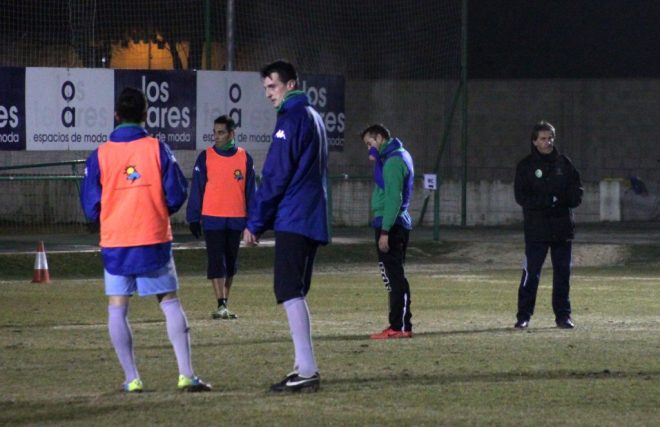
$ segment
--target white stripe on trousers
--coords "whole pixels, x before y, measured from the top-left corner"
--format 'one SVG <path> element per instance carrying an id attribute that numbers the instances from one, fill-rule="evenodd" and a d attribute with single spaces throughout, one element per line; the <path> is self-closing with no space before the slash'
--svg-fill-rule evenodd
<path id="1" fill-rule="evenodd" d="M 524 280 L 523 279 L 522 286 L 523 288 L 526 287 L 527 281 L 528 281 L 529 273 L 527 267 L 528 269 L 527 257 L 525 256 L 523 263 Z"/>
<path id="2" fill-rule="evenodd" d="M 407 293 L 404 293 L 404 302 L 402 316 L 402 326 L 401 331 L 405 331 L 405 318 L 407 311 L 408 297 Z"/>

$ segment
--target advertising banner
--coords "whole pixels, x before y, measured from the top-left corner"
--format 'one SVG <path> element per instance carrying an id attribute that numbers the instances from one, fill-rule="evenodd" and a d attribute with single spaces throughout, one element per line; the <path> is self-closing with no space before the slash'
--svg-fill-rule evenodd
<path id="1" fill-rule="evenodd" d="M 107 136 L 113 125 L 114 85 L 113 70 L 73 68 L 26 68 L 25 73 L 26 150 L 92 150 L 107 140 Z"/>
<path id="2" fill-rule="evenodd" d="M 0 111 L 0 150 L 24 150 L 26 146 L 25 121 L 25 98 L 24 94 L 25 82 L 25 68 L 0 68 Z"/>
<path id="3" fill-rule="evenodd" d="M 148 105 L 147 116 L 145 127 L 149 133 L 167 144 L 174 150 L 186 149 L 195 150 L 196 140 L 196 73 L 189 71 L 139 70 L 114 70 L 114 94 L 115 100 L 124 88 L 133 87 L 143 91 L 147 99 Z"/>
<path id="4" fill-rule="evenodd" d="M 345 124 L 344 95 L 345 85 L 343 76 L 333 75 L 303 75 L 300 80 L 301 88 L 306 94 L 311 105 L 319 112 L 325 123 L 330 151 L 343 151 Z"/>
<path id="5" fill-rule="evenodd" d="M 236 143 L 258 157 L 260 151 L 267 151 L 275 123 L 276 117 L 276 112 L 272 105 L 264 96 L 264 91 L 259 73 L 249 72 L 197 71 L 197 150 L 203 150 L 213 143 L 213 122 L 219 115 L 228 115 L 237 123 L 236 138 Z"/>
<path id="6" fill-rule="evenodd" d="M 134 87 L 144 92 L 148 103 L 148 108 L 145 126 L 148 132 L 167 144 L 174 150 L 203 150 L 213 143 L 213 120 L 221 115 L 229 115 L 237 122 L 236 143 L 250 152 L 258 165 L 265 155 L 270 144 L 277 114 L 271 103 L 265 97 L 262 81 L 258 72 L 191 71 L 177 70 L 125 70 L 35 67 L 31 68 L 0 68 L 0 150 L 93 150 L 106 140 L 115 126 L 114 101 L 125 87 Z M 300 80 L 301 88 L 306 94 L 310 103 L 322 116 L 328 133 L 330 151 L 343 151 L 345 124 L 344 101 L 344 77 L 331 75 L 303 75 Z"/>

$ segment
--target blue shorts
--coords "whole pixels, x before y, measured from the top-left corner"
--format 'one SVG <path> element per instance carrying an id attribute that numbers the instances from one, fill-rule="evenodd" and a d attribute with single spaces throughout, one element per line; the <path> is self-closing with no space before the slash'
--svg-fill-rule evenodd
<path id="1" fill-rule="evenodd" d="M 124 276 L 120 275 L 113 275 L 104 269 L 105 289 L 106 296 L 132 296 L 137 290 L 138 296 L 146 296 L 162 294 L 178 291 L 178 281 L 173 257 L 171 257 L 167 264 L 159 269 L 151 272 L 141 274 Z"/>

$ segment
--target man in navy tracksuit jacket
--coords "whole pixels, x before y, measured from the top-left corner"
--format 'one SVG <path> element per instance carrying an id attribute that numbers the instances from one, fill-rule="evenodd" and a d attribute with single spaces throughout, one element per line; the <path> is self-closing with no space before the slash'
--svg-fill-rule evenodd
<path id="1" fill-rule="evenodd" d="M 583 189 L 579 173 L 568 158 L 558 152 L 554 145 L 555 129 L 550 123 L 543 121 L 535 125 L 532 131 L 532 152 L 518 163 L 514 184 L 515 200 L 523 207 L 525 243 L 525 260 L 522 277 L 518 291 L 518 306 L 516 328 L 526 329 L 534 312 L 537 291 L 543 264 L 549 248 L 551 255 L 553 270 L 553 280 L 552 303 L 556 324 L 559 328 L 572 329 L 574 325 L 571 315 L 571 306 L 569 297 L 572 243 L 574 235 L 574 223 L 572 210 L 581 204 Z"/>
<path id="2" fill-rule="evenodd" d="M 272 228 L 275 233 L 274 291 L 277 302 L 283 304 L 287 315 L 295 352 L 294 370 L 281 381 L 270 386 L 272 392 L 305 391 L 317 391 L 320 385 L 320 378 L 314 355 L 311 334 L 311 324 L 306 298 L 310 285 L 314 259 L 318 246 L 329 242 L 327 203 L 327 136 L 322 118 L 309 104 L 305 92 L 299 91 L 296 71 L 289 62 L 277 61 L 264 67 L 261 72 L 266 95 L 277 110 L 277 120 L 270 147 L 264 163 L 261 182 L 253 199 L 244 236 L 246 245 L 257 244 L 260 234 Z"/>

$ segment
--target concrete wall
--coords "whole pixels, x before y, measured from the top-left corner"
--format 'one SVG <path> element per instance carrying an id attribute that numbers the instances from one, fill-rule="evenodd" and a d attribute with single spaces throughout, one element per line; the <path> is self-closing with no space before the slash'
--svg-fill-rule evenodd
<path id="1" fill-rule="evenodd" d="M 522 222 L 522 211 L 515 201 L 512 182 L 496 182 L 481 181 L 477 183 L 469 183 L 467 190 L 467 213 L 466 221 L 468 225 L 499 225 Z M 373 185 L 365 180 L 353 181 L 334 180 L 332 189 L 333 224 L 337 226 L 349 226 L 368 225 L 370 218 L 370 197 Z M 461 221 L 461 183 L 454 181 L 442 182 L 440 189 L 440 225 L 460 225 Z M 582 206 L 574 210 L 576 222 L 600 222 L 601 197 L 598 184 L 586 184 Z M 424 190 L 419 181 L 416 185 L 410 209 L 415 225 L 419 224 L 425 197 L 429 198 L 423 221 L 423 226 L 432 226 L 434 218 L 434 194 Z"/>
<path id="2" fill-rule="evenodd" d="M 660 147 L 658 143 L 660 115 L 660 80 L 477 80 L 469 82 L 468 224 L 499 224 L 521 221 L 520 209 L 513 200 L 512 185 L 516 162 L 529 152 L 531 126 L 542 118 L 556 125 L 558 147 L 572 159 L 581 174 L 586 186 L 584 204 L 576 212 L 577 221 L 600 221 L 600 181 L 611 179 L 621 180 L 621 216 L 623 220 L 655 219 L 660 191 Z M 359 137 L 360 130 L 372 123 L 381 121 L 403 140 L 413 156 L 418 176 L 432 171 L 445 127 L 445 119 L 458 82 L 446 81 L 386 81 L 370 80 L 346 82 L 346 112 L 347 122 L 345 150 L 341 153 L 331 152 L 330 159 L 331 175 L 368 176 L 372 170 Z M 60 188 L 52 183 L 33 184 L 19 187 L 0 182 L 0 219 L 19 213 L 39 218 L 44 209 L 55 218 L 76 216 L 66 205 L 76 205 L 77 199 L 70 186 Z M 457 111 L 439 170 L 441 180 L 441 224 L 460 224 L 460 193 L 461 159 L 459 123 L 460 111 Z M 335 181 L 332 188 L 336 224 L 362 225 L 368 223 L 371 186 L 370 180 Z M 0 151 L 0 166 L 68 160 L 85 158 L 89 153 L 73 151 L 43 152 L 22 152 Z M 650 194 L 646 198 L 631 193 L 627 179 L 632 174 L 644 179 Z M 190 175 L 197 153 L 192 151 L 176 151 L 176 156 L 186 174 Z M 421 209 L 424 196 L 419 188 L 413 204 L 413 214 Z M 71 173 L 68 168 L 53 168 L 49 171 L 39 170 L 21 171 L 39 173 Z M 264 153 L 255 153 L 256 164 L 261 165 Z M 429 209 L 425 218 L 426 224 L 434 217 Z M 35 192 L 32 196 L 18 195 L 23 191 Z M 180 213 L 173 219 L 178 222 L 185 217 Z"/>
<path id="3" fill-rule="evenodd" d="M 29 224 L 61 224 L 85 222 L 78 200 L 77 184 L 73 181 L 21 181 L 17 182 L 0 182 L 3 190 L 0 194 L 0 223 Z M 467 191 L 467 225 L 498 225 L 522 222 L 522 210 L 515 202 L 512 182 L 481 182 L 468 184 Z M 656 215 L 660 214 L 658 198 L 633 198 L 627 193 L 603 192 L 603 185 L 587 183 L 582 205 L 574 211 L 576 221 L 583 222 L 660 219 L 640 214 L 639 204 L 647 204 L 645 213 L 656 208 Z M 332 179 L 332 200 L 333 222 L 334 226 L 368 226 L 370 219 L 370 199 L 373 183 L 367 179 Z M 459 225 L 461 221 L 460 201 L 461 183 L 456 181 L 444 181 L 440 187 L 440 225 Z M 425 198 L 429 198 L 423 221 L 423 226 L 432 226 L 434 217 L 434 194 L 424 190 L 419 180 L 416 184 L 410 211 L 415 224 L 419 225 Z M 172 217 L 172 222 L 178 224 L 185 223 L 185 207 Z M 611 213 L 615 211 L 619 212 L 618 216 Z"/>
<path id="4" fill-rule="evenodd" d="M 594 183 L 609 178 L 627 178 L 631 175 L 640 176 L 655 195 L 660 189 L 660 152 L 658 124 L 660 120 L 660 80 L 470 80 L 468 87 L 468 139 L 468 181 L 512 181 L 517 160 L 528 154 L 532 124 L 544 118 L 556 126 L 558 148 L 572 159 L 585 181 Z M 444 120 L 458 82 L 436 81 L 348 81 L 347 86 L 346 107 L 347 125 L 345 154 L 333 156 L 332 169 L 339 173 L 356 174 L 367 170 L 363 147 L 357 135 L 368 124 L 381 121 L 397 136 L 402 138 L 413 155 L 419 174 L 433 170 L 445 125 Z M 456 115 L 450 135 L 450 141 L 440 166 L 440 175 L 446 179 L 460 179 L 461 161 L 459 111 Z"/>

